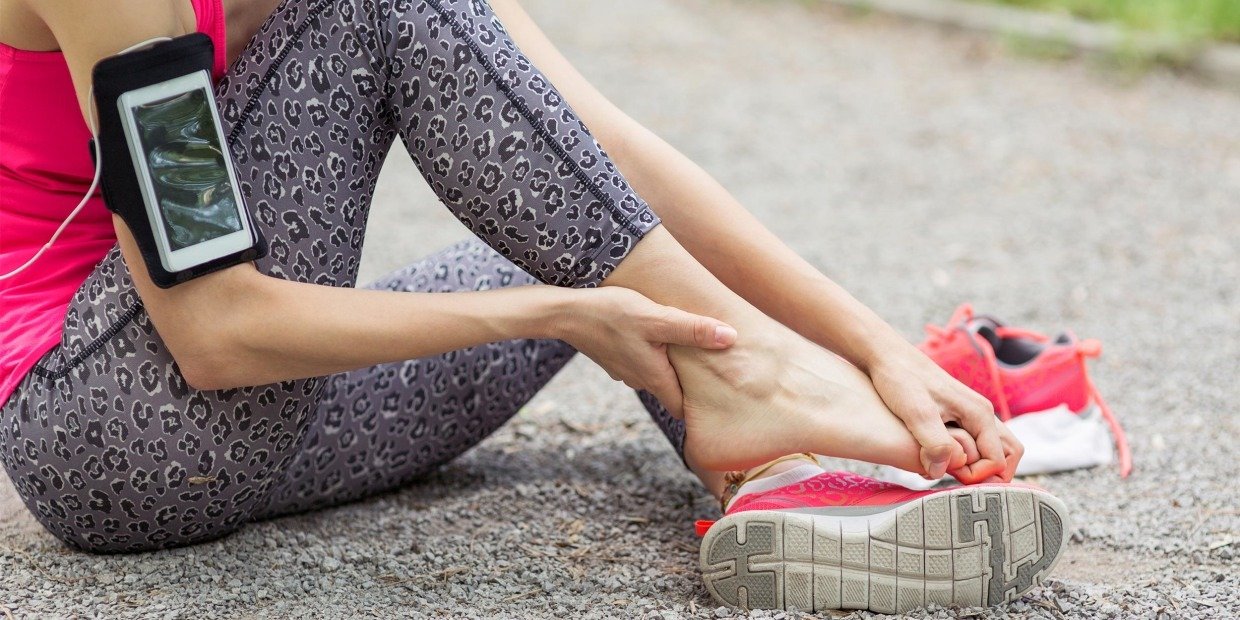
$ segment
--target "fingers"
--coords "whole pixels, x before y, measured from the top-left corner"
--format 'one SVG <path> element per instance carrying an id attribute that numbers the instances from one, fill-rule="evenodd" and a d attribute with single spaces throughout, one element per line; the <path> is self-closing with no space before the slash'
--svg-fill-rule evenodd
<path id="1" fill-rule="evenodd" d="M 971 484 L 984 481 L 988 478 L 994 478 L 992 472 L 996 463 L 982 459 L 976 445 L 975 439 L 965 429 L 954 426 L 948 426 L 948 431 L 961 447 L 966 456 L 960 463 L 954 463 L 948 472 L 963 484 Z"/>
<path id="2" fill-rule="evenodd" d="M 1005 460 L 998 463 L 988 459 L 983 459 L 977 448 L 975 439 L 964 429 L 952 426 L 948 427 L 949 434 L 959 443 L 967 457 L 965 462 L 950 469 L 949 473 L 964 484 L 974 484 L 984 482 L 1010 482 L 1014 474 L 1016 465 L 1023 454 L 1023 447 L 1006 425 L 997 422 L 996 427 L 1004 450 Z M 1001 468 L 996 472 L 997 467 Z"/>
<path id="3" fill-rule="evenodd" d="M 651 374 L 645 389 L 655 396 L 673 418 L 678 419 L 683 419 L 683 395 L 676 372 L 670 363 L 665 363 L 663 368 Z"/>
<path id="4" fill-rule="evenodd" d="M 1003 445 L 1005 454 L 1006 468 L 1003 474 L 1005 481 L 1011 481 L 1015 474 L 1020 461 L 1022 458 L 1025 450 L 1022 444 L 1005 424 L 999 424 L 999 428 L 1000 438 Z"/>
<path id="5" fill-rule="evenodd" d="M 948 426 L 948 432 L 957 442 L 961 447 L 964 452 L 965 458 L 959 462 L 953 462 L 951 469 L 955 469 L 976 461 L 980 458 L 974 438 L 964 429 L 956 426 Z"/>
<path id="6" fill-rule="evenodd" d="M 974 484 L 989 481 L 993 479 L 1002 480 L 1001 475 L 1005 466 L 1002 462 L 997 463 L 986 459 L 979 459 L 960 468 L 950 471 L 951 475 L 963 484 Z"/>
<path id="7" fill-rule="evenodd" d="M 666 307 L 664 317 L 656 323 L 653 336 L 661 343 L 674 344 L 709 349 L 722 349 L 730 347 L 736 342 L 737 334 L 735 329 L 723 322 L 670 307 Z"/>
<path id="8" fill-rule="evenodd" d="M 954 460 L 963 461 L 963 450 L 948 432 L 942 420 L 933 414 L 921 414 L 916 416 L 914 423 L 907 426 L 910 432 L 921 446 L 920 456 L 923 468 L 930 478 L 937 479 L 945 475 Z"/>
<path id="9" fill-rule="evenodd" d="M 1002 474 L 1007 468 L 1006 456 L 999 429 L 1003 425 L 994 415 L 990 402 L 983 397 L 977 396 L 955 407 L 955 420 L 974 438 L 980 459 L 971 466 L 978 476 L 986 477 Z M 970 391 L 971 397 L 976 395 Z"/>
<path id="10" fill-rule="evenodd" d="M 983 482 L 1011 482 L 1015 474 L 1018 464 L 1024 453 L 1024 447 L 1007 426 L 1000 422 L 996 422 L 996 431 L 999 435 L 1005 457 L 1003 461 L 998 463 L 981 457 L 973 438 L 963 429 L 948 427 L 949 432 L 965 451 L 968 459 L 964 465 L 950 469 L 949 473 L 965 484 L 973 484 Z M 995 471 L 997 466 L 1002 468 Z"/>
<path id="11" fill-rule="evenodd" d="M 978 446 L 978 457 L 964 466 L 951 472 L 962 484 L 974 484 L 987 481 L 993 478 L 1010 480 L 1011 476 L 1007 473 L 1009 468 L 1007 459 L 1004 455 L 1004 448 L 999 438 L 999 428 L 1004 426 L 996 418 L 988 427 L 977 434 L 974 438 Z M 1000 454 L 997 458 L 982 450 L 981 446 L 988 443 L 998 443 Z"/>

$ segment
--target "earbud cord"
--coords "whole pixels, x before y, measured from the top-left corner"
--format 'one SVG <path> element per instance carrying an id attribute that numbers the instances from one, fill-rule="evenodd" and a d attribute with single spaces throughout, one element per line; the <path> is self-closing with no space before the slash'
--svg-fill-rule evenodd
<path id="1" fill-rule="evenodd" d="M 5 274 L 0 274 L 0 280 L 8 279 L 22 272 L 34 263 L 52 246 L 69 224 L 79 213 L 89 201 L 97 189 L 101 176 L 101 158 L 98 142 L 98 130 L 94 113 L 93 84 L 89 93 L 87 113 L 88 121 L 88 128 L 91 132 L 95 163 L 93 179 L 86 193 L 77 205 L 60 225 L 47 242 L 28 260 L 16 269 Z M 157 37 L 138 43 L 123 50 L 116 55 L 122 55 L 151 44 L 171 40 L 171 37 Z"/>

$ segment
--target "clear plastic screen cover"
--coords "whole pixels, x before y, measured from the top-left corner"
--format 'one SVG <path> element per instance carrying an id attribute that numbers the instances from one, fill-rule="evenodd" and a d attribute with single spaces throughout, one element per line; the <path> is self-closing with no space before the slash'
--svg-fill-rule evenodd
<path id="1" fill-rule="evenodd" d="M 242 230 L 241 216 L 226 166 L 207 92 L 202 88 L 132 107 L 132 112 L 150 175 L 152 188 L 171 251 L 175 251 Z"/>

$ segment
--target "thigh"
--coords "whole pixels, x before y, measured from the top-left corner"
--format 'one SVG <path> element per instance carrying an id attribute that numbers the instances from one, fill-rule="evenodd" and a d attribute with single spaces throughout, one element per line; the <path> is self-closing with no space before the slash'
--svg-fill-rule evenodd
<path id="1" fill-rule="evenodd" d="M 242 524 L 279 472 L 287 467 L 306 428 L 318 388 L 309 381 L 203 393 L 187 385 L 144 313 L 139 313 L 95 341 L 101 345 L 84 358 L 69 352 L 90 347 L 74 335 L 44 356 L 0 411 L 0 458 L 25 505 L 48 530 L 74 548 L 102 552 L 147 550 L 202 541 L 226 534 Z"/>
<path id="2" fill-rule="evenodd" d="M 563 341 L 526 339 L 492 343 L 420 359 L 381 365 L 330 376 L 306 442 L 284 478 L 255 516 L 261 518 L 340 503 L 400 486 L 465 452 L 507 421 L 570 360 L 576 351 Z M 380 279 L 369 287 L 400 291 L 445 292 L 480 290 L 534 284 L 536 280 L 477 239 L 458 244 Z"/>
<path id="3" fill-rule="evenodd" d="M 229 390 L 198 391 L 188 385 L 145 312 L 120 253 L 114 247 L 79 290 L 67 308 L 62 342 L 32 371 L 0 412 L 0 454 L 13 482 L 29 508 L 48 529 L 74 547 L 98 551 L 143 550 L 191 543 L 225 534 L 245 521 L 290 463 L 313 420 L 324 379 L 317 378 Z M 379 86 L 384 70 L 371 64 L 379 56 L 373 28 L 354 23 L 351 2 L 305 2 L 288 0 L 271 16 L 217 88 L 217 98 L 241 188 L 271 251 L 257 266 L 274 277 L 344 287 L 355 282 L 368 206 L 382 160 L 395 136 Z"/>

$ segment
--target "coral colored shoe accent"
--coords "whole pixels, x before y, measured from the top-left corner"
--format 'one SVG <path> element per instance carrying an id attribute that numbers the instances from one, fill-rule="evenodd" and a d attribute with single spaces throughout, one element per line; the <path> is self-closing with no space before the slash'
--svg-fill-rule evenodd
<path id="1" fill-rule="evenodd" d="M 1052 338 L 1029 330 L 1006 326 L 992 317 L 974 315 L 971 304 L 960 305 L 945 326 L 926 325 L 927 337 L 918 347 L 955 378 L 991 401 L 998 416 L 1005 421 L 1022 414 L 1052 409 L 1062 404 L 1079 413 L 1087 409 L 1091 403 L 1097 404 L 1114 437 L 1119 456 L 1121 476 L 1128 476 L 1132 467 L 1130 449 L 1122 427 L 1090 378 L 1085 360 L 1101 355 L 1101 342 L 1091 339 L 1079 340 L 1069 331 Z"/>
<path id="2" fill-rule="evenodd" d="M 934 603 L 945 606 L 991 606 L 1015 600 L 1041 581 L 1055 566 L 1064 546 L 1068 522 L 1065 504 L 1039 487 L 1019 484 L 989 484 L 923 491 L 916 491 L 847 472 L 828 472 L 796 484 L 740 497 L 719 522 L 698 521 L 698 531 L 703 534 L 700 563 L 707 589 L 718 601 L 741 608 L 816 611 L 831 609 L 865 609 L 885 613 L 902 613 Z"/>

